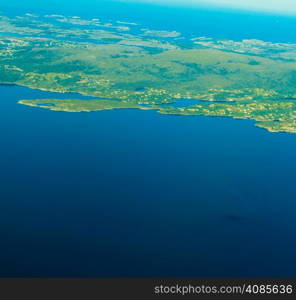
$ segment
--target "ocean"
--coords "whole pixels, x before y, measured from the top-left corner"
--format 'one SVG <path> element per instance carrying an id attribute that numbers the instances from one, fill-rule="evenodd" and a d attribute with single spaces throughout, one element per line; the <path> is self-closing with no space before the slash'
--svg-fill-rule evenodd
<path id="1" fill-rule="evenodd" d="M 296 194 L 295 173 L 296 134 L 272 133 L 255 127 L 253 121 L 222 118 L 160 115 L 153 111 L 119 110 L 84 113 L 62 113 L 19 105 L 16 101 L 23 99 L 85 97 L 45 92 L 17 86 L 0 86 L 1 103 L 0 116 L 1 145 L 0 150 L 0 237 L 2 245 L 0 249 L 0 277 L 193 277 L 295 277 Z M 157 28 L 178 30 L 190 35 L 204 35 L 236 39 L 247 38 L 260 38 L 273 41 L 295 42 L 292 24 L 296 25 L 296 19 L 288 17 L 182 8 L 167 8 L 149 5 L 106 3 L 96 10 L 89 8 L 99 6 L 97 2 L 88 0 L 83 7 L 74 4 L 70 7 L 59 5 L 46 6 L 47 1 L 29 6 L 27 0 L 22 4 L 32 13 L 44 12 L 78 14 L 88 16 L 134 21 Z M 238 27 L 232 24 L 239 20 Z M 16 11 L 24 9 L 19 5 Z"/>

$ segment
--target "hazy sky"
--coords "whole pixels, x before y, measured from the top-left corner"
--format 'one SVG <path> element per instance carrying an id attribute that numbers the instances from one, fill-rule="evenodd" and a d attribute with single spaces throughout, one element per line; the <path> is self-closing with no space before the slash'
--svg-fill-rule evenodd
<path id="1" fill-rule="evenodd" d="M 142 2 L 158 3 L 160 4 L 164 3 L 171 4 L 181 4 L 194 5 L 207 4 L 223 6 L 229 6 L 235 8 L 241 8 L 245 9 L 271 11 L 290 13 L 296 14 L 296 0 L 137 0 L 139 1 L 133 0 L 129 0 L 127 1 Z"/>

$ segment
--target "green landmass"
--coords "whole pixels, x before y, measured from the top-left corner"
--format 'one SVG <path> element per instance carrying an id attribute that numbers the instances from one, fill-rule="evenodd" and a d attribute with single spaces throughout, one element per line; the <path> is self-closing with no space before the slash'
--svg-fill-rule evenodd
<path id="1" fill-rule="evenodd" d="M 159 31 L 142 28 L 138 24 L 118 21 L 106 23 L 98 19 L 84 20 L 76 16 L 64 16 L 60 15 L 40 16 L 27 14 L 23 16 L 14 17 L 0 16 L 0 84 L 14 84 L 41 90 L 64 93 L 70 92 L 93 97 L 93 100 L 66 99 L 68 100 L 51 99 L 19 100 L 20 104 L 54 111 L 75 112 L 87 112 L 114 109 L 152 109 L 162 114 L 228 117 L 254 120 L 257 126 L 273 132 L 285 132 L 296 133 L 296 44 L 273 43 L 255 40 L 231 41 L 201 37 L 188 40 L 176 31 Z M 179 108 L 173 105 L 179 99 L 200 99 L 198 103 Z M 135 26 L 139 31 L 134 31 Z"/>
<path id="2" fill-rule="evenodd" d="M 74 112 L 88 112 L 105 110 L 120 109 L 141 109 L 146 110 L 151 108 L 141 105 L 136 102 L 126 101 L 97 99 L 98 100 L 88 100 L 66 99 L 62 100 L 54 99 L 43 99 L 39 100 L 20 100 L 19 103 L 29 106 L 36 107 L 45 108 L 49 109 L 53 111 Z"/>

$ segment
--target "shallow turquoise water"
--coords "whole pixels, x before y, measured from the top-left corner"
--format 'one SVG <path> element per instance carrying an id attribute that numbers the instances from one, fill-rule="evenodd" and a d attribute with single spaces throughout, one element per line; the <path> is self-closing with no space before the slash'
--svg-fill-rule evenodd
<path id="1" fill-rule="evenodd" d="M 48 93 L 15 86 L 1 86 L 0 130 L 1 134 L 0 161 L 0 186 L 1 190 L 0 213 L 0 276 L 266 276 L 295 276 L 296 259 L 295 222 L 296 201 L 295 170 L 296 134 L 274 134 L 254 127 L 252 121 L 215 118 L 160 115 L 152 111 L 120 110 L 74 114 L 50 111 L 18 105 L 16 100 L 54 97 L 67 98 L 74 95 Z M 199 11 L 166 9 L 166 17 L 161 24 L 161 8 L 152 20 L 149 14 L 153 9 L 136 8 L 117 11 L 106 5 L 91 14 L 120 15 L 121 19 L 132 20 L 132 15 L 162 27 L 178 29 L 183 20 L 174 17 L 183 15 L 187 21 L 182 28 L 195 30 L 197 34 L 206 32 L 230 38 L 252 36 L 258 38 L 263 35 L 268 39 L 293 41 L 294 35 L 290 26 L 295 23 L 295 19 L 253 15 L 237 16 L 240 20 L 235 32 L 233 25 L 236 19 L 232 13 L 208 12 L 208 17 Z M 65 0 L 53 9 L 66 10 Z M 77 14 L 78 6 L 73 5 L 67 10 Z M 81 13 L 87 14 L 88 6 L 82 6 Z M 43 10 L 54 12 L 52 7 L 43 6 Z M 277 25 L 277 31 L 265 31 Z M 32 10 L 42 10 L 37 4 Z M 223 26 L 218 25 L 217 20 L 223 20 Z"/>
<path id="2" fill-rule="evenodd" d="M 242 39 L 260 39 L 275 42 L 296 42 L 295 31 L 296 21 L 296 17 L 290 17 L 248 12 L 223 10 L 203 7 L 198 9 L 178 7 L 171 7 L 138 3 L 125 3 L 112 0 L 45 0 L 41 1 L 35 0 L 16 0 L 10 3 L 3 3 L 0 7 L 1 11 L 14 15 L 29 12 L 39 14 L 53 14 L 76 15 L 87 18 L 99 18 L 103 21 L 111 21 L 118 20 L 130 22 L 136 22 L 143 26 L 155 29 L 174 30 L 179 31 L 188 36 L 208 36 L 216 38 L 222 38 L 239 40 Z"/>

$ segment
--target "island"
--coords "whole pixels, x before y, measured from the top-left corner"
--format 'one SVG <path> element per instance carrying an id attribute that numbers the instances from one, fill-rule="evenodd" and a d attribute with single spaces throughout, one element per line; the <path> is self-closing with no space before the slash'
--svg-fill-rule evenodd
<path id="1" fill-rule="evenodd" d="M 142 28 L 140 24 L 116 20 L 112 23 L 97 19 L 84 20 L 77 16 L 48 15 L 39 16 L 28 13 L 22 16 L 0 16 L 0 84 L 13 84 L 51 92 L 68 93 L 77 93 L 92 98 L 87 100 L 75 99 L 20 99 L 19 104 L 53 111 L 72 112 L 89 112 L 114 109 L 130 109 L 153 110 L 158 113 L 169 115 L 181 115 L 223 117 L 254 120 L 255 125 L 271 132 L 296 133 L 296 45 L 255 40 L 234 41 L 230 40 L 219 40 L 208 37 L 187 37 L 176 31 L 170 31 Z M 175 106 L 179 99 L 189 104 L 181 107 Z M 191 99 L 196 99 L 196 103 L 191 103 Z"/>

